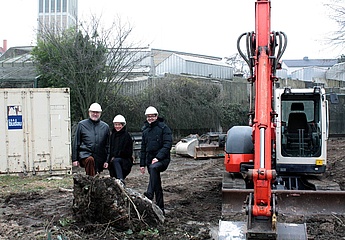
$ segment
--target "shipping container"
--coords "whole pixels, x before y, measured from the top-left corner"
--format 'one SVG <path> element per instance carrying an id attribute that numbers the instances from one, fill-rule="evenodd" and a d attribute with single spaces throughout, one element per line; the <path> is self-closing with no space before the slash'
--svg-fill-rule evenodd
<path id="1" fill-rule="evenodd" d="M 0 104 L 0 117 L 1 121 L 0 128 L 0 174 L 22 174 L 26 175 L 47 174 L 71 174 L 72 170 L 71 157 L 71 139 L 70 106 L 70 92 L 69 88 L 4 88 L 0 90 L 1 97 Z"/>

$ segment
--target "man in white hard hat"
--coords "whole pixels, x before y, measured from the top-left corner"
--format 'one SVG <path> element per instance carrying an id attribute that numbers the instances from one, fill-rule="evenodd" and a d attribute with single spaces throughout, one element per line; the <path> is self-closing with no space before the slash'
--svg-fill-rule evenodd
<path id="1" fill-rule="evenodd" d="M 162 117 L 158 117 L 158 112 L 156 108 L 150 105 L 145 112 L 146 120 L 144 124 L 142 136 L 141 152 L 140 159 L 140 169 L 142 174 L 146 173 L 145 172 L 145 168 L 146 166 L 150 175 L 147 191 L 143 194 L 152 201 L 155 195 L 156 203 L 165 215 L 164 208 L 163 192 L 160 173 L 166 170 L 170 162 L 170 152 L 172 145 L 172 133 L 170 128 L 164 123 L 164 119 Z"/>
<path id="2" fill-rule="evenodd" d="M 76 130 L 73 144 L 72 149 L 72 158 L 73 166 L 79 166 L 84 167 L 87 175 L 94 176 L 98 173 L 103 172 L 103 166 L 106 161 L 108 157 L 109 144 L 109 140 L 110 132 L 108 124 L 100 120 L 102 110 L 101 106 L 97 103 L 92 103 L 89 108 L 89 118 L 83 120 L 78 123 Z"/>
<path id="3" fill-rule="evenodd" d="M 109 156 L 107 161 L 104 165 L 104 168 L 108 168 L 111 177 L 118 179 L 124 184 L 124 180 L 131 171 L 133 163 L 133 141 L 131 135 L 127 132 L 126 125 L 126 121 L 123 115 L 116 115 L 113 120 L 114 127 L 111 134 L 110 139 L 110 147 Z"/>

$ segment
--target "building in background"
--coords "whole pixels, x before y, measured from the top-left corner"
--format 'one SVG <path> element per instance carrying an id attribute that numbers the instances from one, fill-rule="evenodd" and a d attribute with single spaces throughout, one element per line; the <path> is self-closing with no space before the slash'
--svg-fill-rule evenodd
<path id="1" fill-rule="evenodd" d="M 22 47 L 11 47 L 4 53 L 1 55 L 0 53 L 0 88 L 32 88 L 37 87 L 38 74 L 32 58 L 31 52 L 33 48 L 32 46 Z"/>
<path id="2" fill-rule="evenodd" d="M 306 81 L 313 81 L 314 77 L 320 79 L 320 78 L 325 79 L 326 72 L 333 66 L 338 63 L 338 59 L 309 59 L 307 56 L 302 59 L 282 60 L 281 64 L 282 68 L 276 71 L 276 75 L 278 78 L 285 79 L 289 78 L 290 79 L 296 79 Z"/>
<path id="3" fill-rule="evenodd" d="M 326 75 L 326 79 L 329 79 L 341 81 L 345 81 L 345 62 L 341 62 L 334 65 L 327 71 Z"/>
<path id="4" fill-rule="evenodd" d="M 42 32 L 42 30 L 47 29 L 54 30 L 55 34 L 76 25 L 78 20 L 78 0 L 38 0 L 38 5 L 39 3 L 38 10 L 38 33 Z"/>
<path id="5" fill-rule="evenodd" d="M 222 58 L 216 57 L 190 53 L 157 49 L 152 49 L 152 53 L 154 64 L 151 71 L 154 75 L 161 76 L 167 74 L 173 74 L 193 76 L 204 77 L 211 79 L 224 79 L 231 80 L 234 76 L 234 71 L 233 67 L 226 63 Z"/>
<path id="6" fill-rule="evenodd" d="M 229 80 L 234 77 L 234 70 L 232 66 L 225 62 L 222 58 L 218 57 L 204 55 L 170 50 L 156 49 L 139 49 L 136 54 L 142 59 L 132 71 L 132 74 L 129 76 L 130 80 L 146 79 L 142 76 L 161 77 L 167 74 L 201 77 L 211 79 L 224 79 Z"/>

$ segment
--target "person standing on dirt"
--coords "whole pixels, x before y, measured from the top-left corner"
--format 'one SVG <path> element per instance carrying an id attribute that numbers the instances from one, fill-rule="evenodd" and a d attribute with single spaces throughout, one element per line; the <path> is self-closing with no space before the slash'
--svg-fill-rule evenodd
<path id="1" fill-rule="evenodd" d="M 140 157 L 140 169 L 142 174 L 146 173 L 145 172 L 145 168 L 146 166 L 150 175 L 147 191 L 143 194 L 152 201 L 155 195 L 156 204 L 157 204 L 165 215 L 164 208 L 163 192 L 160 173 L 167 169 L 171 159 L 170 155 L 170 151 L 172 146 L 172 133 L 170 128 L 164 123 L 164 119 L 158 116 L 158 112 L 156 108 L 151 106 L 145 110 L 146 120 L 142 132 L 141 154 Z"/>
<path id="2" fill-rule="evenodd" d="M 102 110 L 101 106 L 97 103 L 92 103 L 89 108 L 89 118 L 83 120 L 78 123 L 76 130 L 73 144 L 72 149 L 72 158 L 73 166 L 77 166 L 84 167 L 87 175 L 94 176 L 98 173 L 103 172 L 103 166 L 106 161 L 108 157 L 109 143 L 110 130 L 108 124 L 100 120 Z"/>
<path id="3" fill-rule="evenodd" d="M 132 138 L 128 132 L 126 128 L 126 121 L 123 115 L 116 115 L 113 120 L 114 127 L 111 134 L 110 139 L 110 151 L 109 156 L 107 161 L 104 165 L 104 168 L 108 168 L 111 177 L 118 179 L 124 184 L 124 180 L 128 175 L 131 171 L 133 163 L 133 142 Z"/>

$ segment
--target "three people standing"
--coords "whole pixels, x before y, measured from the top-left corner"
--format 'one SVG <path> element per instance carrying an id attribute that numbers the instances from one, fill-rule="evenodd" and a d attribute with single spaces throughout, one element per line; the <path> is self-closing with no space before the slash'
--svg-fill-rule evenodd
<path id="1" fill-rule="evenodd" d="M 131 171 L 133 163 L 133 141 L 126 128 L 126 119 L 121 115 L 117 115 L 113 120 L 114 127 L 110 135 L 109 125 L 100 120 L 102 109 L 98 103 L 92 103 L 89 109 L 89 119 L 82 120 L 78 123 L 72 148 L 72 156 L 73 166 L 79 166 L 84 167 L 87 175 L 94 176 L 105 168 L 109 169 L 110 176 L 119 179 L 124 183 L 124 180 Z M 156 203 L 164 213 L 164 203 L 161 177 L 161 173 L 167 169 L 171 160 L 170 153 L 172 146 L 172 134 L 171 130 L 165 123 L 163 118 L 158 116 L 158 112 L 155 107 L 151 106 L 145 110 L 146 121 L 142 130 L 142 139 L 140 157 L 140 170 L 143 175 L 145 171 L 146 166 L 150 175 L 147 190 L 144 195 L 152 201 L 155 196 Z"/>

